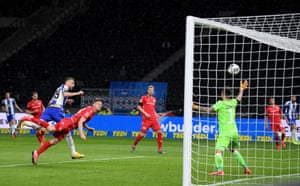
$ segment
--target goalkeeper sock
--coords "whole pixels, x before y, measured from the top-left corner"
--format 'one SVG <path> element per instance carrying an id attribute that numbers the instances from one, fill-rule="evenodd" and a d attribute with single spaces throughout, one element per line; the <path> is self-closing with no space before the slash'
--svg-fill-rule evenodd
<path id="1" fill-rule="evenodd" d="M 66 140 L 71 150 L 71 154 L 75 154 L 76 152 L 75 145 L 70 131 L 66 136 Z"/>
<path id="2" fill-rule="evenodd" d="M 37 152 L 39 155 L 43 153 L 45 151 L 50 147 L 55 144 L 51 144 L 50 141 L 48 141 L 38 149 Z"/>
<path id="3" fill-rule="evenodd" d="M 215 162 L 216 168 L 218 171 L 223 170 L 223 158 L 222 154 L 218 153 L 216 153 L 215 156 Z"/>
<path id="4" fill-rule="evenodd" d="M 241 166 L 245 169 L 247 168 L 247 166 L 242 156 L 238 151 L 234 151 L 233 154 L 235 157 L 239 162 Z"/>
<path id="5" fill-rule="evenodd" d="M 144 137 L 143 135 L 139 134 L 135 139 L 134 144 L 133 142 L 133 146 L 136 146 L 140 140 Z"/>
<path id="6" fill-rule="evenodd" d="M 162 137 L 162 133 L 160 132 L 157 133 L 157 138 L 158 150 L 162 150 L 162 144 L 163 142 Z"/>

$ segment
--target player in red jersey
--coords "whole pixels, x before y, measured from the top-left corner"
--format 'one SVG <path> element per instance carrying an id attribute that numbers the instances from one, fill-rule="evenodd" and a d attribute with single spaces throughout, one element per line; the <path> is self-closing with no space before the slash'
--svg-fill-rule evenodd
<path id="1" fill-rule="evenodd" d="M 268 120 L 270 120 L 270 125 L 274 134 L 275 134 L 276 146 L 276 147 L 279 151 L 281 147 L 280 146 L 279 132 L 281 132 L 281 143 L 282 147 L 284 147 L 286 146 L 284 142 L 285 134 L 285 130 L 281 122 L 281 118 L 284 118 L 281 109 L 278 105 L 275 105 L 275 100 L 272 96 L 270 99 L 269 97 L 269 106 L 266 107 L 265 126 L 266 130 L 268 127 Z"/>
<path id="2" fill-rule="evenodd" d="M 131 152 L 134 152 L 139 141 L 146 135 L 148 130 L 150 127 L 157 133 L 158 153 L 163 154 L 164 152 L 162 149 L 162 141 L 163 143 L 162 136 L 162 132 L 157 118 L 164 115 L 163 113 L 157 114 L 155 110 L 156 98 L 155 100 L 154 93 L 154 86 L 150 85 L 149 87 L 148 85 L 147 95 L 142 96 L 137 107 L 137 108 L 142 114 L 142 126 L 141 131 L 135 139 L 133 144 L 131 148 Z"/>
<path id="3" fill-rule="evenodd" d="M 27 103 L 27 107 L 26 112 L 28 114 L 30 114 L 35 118 L 39 119 L 43 112 L 44 112 L 45 108 L 43 104 L 42 100 L 39 100 L 38 94 L 39 93 L 34 91 L 33 93 L 32 91 L 32 100 Z M 40 144 L 43 145 L 45 140 L 44 131 L 39 127 L 37 128 L 36 129 L 36 137 L 37 137 Z"/>
<path id="4" fill-rule="evenodd" d="M 38 119 L 39 120 L 35 119 L 33 120 L 44 127 L 49 131 L 53 132 L 53 137 L 52 139 L 48 141 L 37 150 L 32 151 L 32 163 L 37 165 L 37 161 L 40 155 L 50 147 L 56 144 L 63 139 L 64 139 L 67 134 L 72 130 L 78 128 L 80 136 L 82 140 L 86 140 L 86 137 L 83 131 L 83 127 L 84 127 L 91 131 L 94 131 L 94 129 L 89 127 L 86 122 L 88 122 L 94 116 L 95 112 L 99 112 L 101 110 L 102 106 L 102 100 L 100 99 L 95 99 L 92 106 L 88 106 L 80 110 L 76 113 L 70 118 L 65 118 L 53 126 L 50 125 L 46 122 L 42 120 Z M 25 120 L 29 120 L 31 118 L 25 118 Z"/>

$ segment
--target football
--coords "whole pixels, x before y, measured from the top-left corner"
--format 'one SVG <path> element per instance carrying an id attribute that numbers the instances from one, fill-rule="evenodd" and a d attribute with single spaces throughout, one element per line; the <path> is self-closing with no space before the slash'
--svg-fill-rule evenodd
<path id="1" fill-rule="evenodd" d="M 239 74 L 240 70 L 240 67 L 236 64 L 230 64 L 230 66 L 228 68 L 228 73 L 232 74 L 233 75 Z"/>

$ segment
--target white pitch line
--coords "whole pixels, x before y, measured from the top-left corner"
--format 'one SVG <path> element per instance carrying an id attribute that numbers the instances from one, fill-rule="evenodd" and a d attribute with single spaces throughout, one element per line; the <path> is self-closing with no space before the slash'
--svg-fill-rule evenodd
<path id="1" fill-rule="evenodd" d="M 213 184 L 209 184 L 209 186 L 214 186 L 223 185 L 242 182 L 252 180 L 250 181 L 254 180 L 258 180 L 270 178 L 274 178 L 289 177 L 299 176 L 300 174 L 300 173 L 297 173 L 293 174 L 280 175 L 276 176 L 267 176 L 253 177 L 241 179 L 234 180 L 223 182 Z"/>
<path id="2" fill-rule="evenodd" d="M 38 163 L 38 165 L 43 165 L 56 164 L 73 163 L 84 162 L 101 161 L 118 160 L 134 159 L 138 159 L 145 158 L 145 156 L 131 156 L 127 157 L 117 157 L 107 158 L 91 159 L 72 160 L 67 161 L 53 162 L 46 162 Z M 17 167 L 26 166 L 32 165 L 32 163 L 27 163 L 25 164 L 14 164 L 4 165 L 0 165 L 0 168 Z"/>

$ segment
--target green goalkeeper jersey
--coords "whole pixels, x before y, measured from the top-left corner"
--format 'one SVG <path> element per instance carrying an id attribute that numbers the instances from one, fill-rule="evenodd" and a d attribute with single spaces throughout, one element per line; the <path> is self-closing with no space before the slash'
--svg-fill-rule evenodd
<path id="1" fill-rule="evenodd" d="M 236 120 L 236 109 L 238 102 L 236 99 L 231 99 L 229 100 L 222 100 L 218 101 L 215 105 L 212 106 L 213 110 L 217 112 L 218 121 L 219 127 L 219 134 L 228 135 L 226 134 L 230 135 L 234 133 L 237 133 Z"/>

